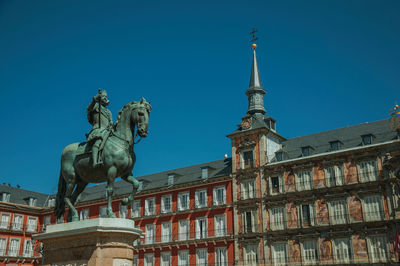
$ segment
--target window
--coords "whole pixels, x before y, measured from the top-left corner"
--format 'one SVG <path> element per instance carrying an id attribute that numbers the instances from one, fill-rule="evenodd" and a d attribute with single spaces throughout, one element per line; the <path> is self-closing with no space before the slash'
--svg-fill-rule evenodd
<path id="1" fill-rule="evenodd" d="M 368 145 L 372 144 L 372 135 L 370 134 L 366 135 L 362 135 L 361 138 L 362 136 L 362 144 L 364 145 Z"/>
<path id="2" fill-rule="evenodd" d="M 189 192 L 182 192 L 178 194 L 178 210 L 180 211 L 189 209 Z"/>
<path id="3" fill-rule="evenodd" d="M 145 235 L 145 244 L 153 244 L 154 242 L 155 231 L 154 233 L 155 225 L 153 224 L 147 224 L 145 227 L 146 230 Z"/>
<path id="4" fill-rule="evenodd" d="M 258 256 L 257 245 L 247 245 L 245 248 L 246 253 L 245 256 L 245 265 L 258 265 Z"/>
<path id="5" fill-rule="evenodd" d="M 274 265 L 286 265 L 287 261 L 287 252 L 286 243 L 279 243 L 281 244 L 276 243 L 272 245 L 272 260 Z"/>
<path id="6" fill-rule="evenodd" d="M 2 192 L 1 195 L 1 201 L 5 202 L 9 202 L 10 200 L 10 193 L 4 192 Z"/>
<path id="7" fill-rule="evenodd" d="M 8 252 L 8 256 L 15 256 L 19 255 L 20 241 L 20 239 L 11 238 L 9 245 Z"/>
<path id="8" fill-rule="evenodd" d="M 10 220 L 10 214 L 8 213 L 2 213 L 1 218 L 0 228 L 3 229 L 7 229 L 9 228 Z"/>
<path id="9" fill-rule="evenodd" d="M 197 190 L 195 194 L 195 204 L 196 208 L 202 208 L 207 207 L 207 189 L 203 189 L 201 190 Z"/>
<path id="10" fill-rule="evenodd" d="M 296 187 L 298 191 L 309 190 L 311 189 L 312 176 L 312 172 L 309 170 L 303 170 L 305 171 L 300 171 L 296 173 Z"/>
<path id="11" fill-rule="evenodd" d="M 314 204 L 305 204 L 301 205 L 301 218 L 303 227 L 308 227 L 314 225 L 315 215 Z"/>
<path id="12" fill-rule="evenodd" d="M 208 177 L 208 167 L 203 167 L 205 168 L 201 168 L 201 178 L 203 179 L 207 179 Z"/>
<path id="13" fill-rule="evenodd" d="M 54 207 L 55 205 L 56 199 L 54 198 L 50 198 L 48 201 L 47 206 L 50 207 Z"/>
<path id="14" fill-rule="evenodd" d="M 189 265 L 189 251 L 187 250 L 181 250 L 179 251 L 178 252 L 178 266 L 185 266 Z"/>
<path id="15" fill-rule="evenodd" d="M 254 210 L 250 211 L 246 211 L 242 213 L 242 217 L 243 231 L 245 233 L 251 233 L 256 232 L 257 213 L 257 210 Z"/>
<path id="16" fill-rule="evenodd" d="M 99 209 L 99 217 L 101 218 L 105 218 L 109 217 L 107 215 L 107 206 L 100 206 Z"/>
<path id="17" fill-rule="evenodd" d="M 340 200 L 336 201 L 333 201 L 329 203 L 330 210 L 329 211 L 332 225 L 333 224 L 342 224 L 346 223 L 346 213 L 347 215 L 346 206 L 346 201 L 344 200 Z"/>
<path id="18" fill-rule="evenodd" d="M 368 239 L 368 246 L 370 257 L 371 255 L 372 262 L 382 262 L 386 261 L 389 256 L 386 254 L 388 254 L 388 250 L 387 248 L 388 242 L 385 236 L 383 235 L 381 236 L 369 236 Z"/>
<path id="19" fill-rule="evenodd" d="M 276 152 L 275 155 L 276 160 L 278 161 L 282 161 L 283 159 L 283 153 L 281 152 Z"/>
<path id="20" fill-rule="evenodd" d="M 140 212 L 141 210 L 141 201 L 139 200 L 134 200 L 132 205 L 131 208 L 132 208 L 131 211 L 131 216 L 132 218 L 136 218 L 141 216 Z"/>
<path id="21" fill-rule="evenodd" d="M 153 266 L 154 264 L 154 254 L 152 253 L 146 253 L 148 254 L 144 254 L 144 266 Z"/>
<path id="22" fill-rule="evenodd" d="M 25 239 L 23 252 L 23 256 L 26 257 L 33 257 L 33 248 L 34 244 L 33 240 L 29 239 Z"/>
<path id="23" fill-rule="evenodd" d="M 307 147 L 303 147 L 301 148 L 302 156 L 309 156 L 311 152 L 310 151 L 310 146 L 305 146 Z"/>
<path id="24" fill-rule="evenodd" d="M 330 149 L 331 151 L 335 151 L 339 150 L 339 141 L 333 141 L 331 142 L 330 143 Z"/>
<path id="25" fill-rule="evenodd" d="M 128 214 L 128 206 L 126 205 L 122 205 L 124 204 L 120 203 L 119 208 L 119 218 L 127 218 Z"/>
<path id="26" fill-rule="evenodd" d="M 80 220 L 85 220 L 89 219 L 89 208 L 85 208 L 87 209 L 82 209 L 80 212 Z"/>
<path id="27" fill-rule="evenodd" d="M 207 238 L 207 218 L 205 217 L 198 217 L 200 218 L 196 218 L 196 239 L 202 239 Z"/>
<path id="28" fill-rule="evenodd" d="M 4 256 L 6 252 L 7 238 L 2 237 L 1 239 L 0 237 L 0 256 Z"/>
<path id="29" fill-rule="evenodd" d="M 215 247 L 215 266 L 226 266 L 228 265 L 227 258 L 227 251 L 226 247 Z"/>
<path id="30" fill-rule="evenodd" d="M 170 242 L 171 240 L 171 223 L 169 222 L 163 222 L 161 226 L 162 242 Z"/>
<path id="31" fill-rule="evenodd" d="M 189 221 L 187 220 L 180 220 L 179 223 L 179 240 L 183 241 L 188 240 L 189 236 Z"/>
<path id="32" fill-rule="evenodd" d="M 224 236 L 225 236 L 226 232 L 226 222 L 225 215 L 216 215 L 215 218 L 215 236 L 219 237 Z"/>
<path id="33" fill-rule="evenodd" d="M 35 217 L 28 217 L 27 226 L 27 231 L 30 232 L 36 232 L 37 230 L 37 218 Z"/>
<path id="34" fill-rule="evenodd" d="M 171 252 L 162 252 L 161 255 L 161 266 L 170 266 L 171 264 Z"/>
<path id="35" fill-rule="evenodd" d="M 253 167 L 253 151 L 247 151 L 243 152 L 243 161 L 244 167 L 242 168 L 246 168 Z"/>
<path id="36" fill-rule="evenodd" d="M 281 193 L 283 193 L 283 177 L 281 176 L 274 176 L 269 178 L 270 182 L 269 184 L 270 190 L 270 194 L 273 195 Z"/>
<path id="37" fill-rule="evenodd" d="M 383 216 L 382 200 L 380 196 L 376 195 L 377 196 L 369 196 L 364 198 L 364 215 L 366 219 L 366 221 L 375 221 L 382 220 Z"/>
<path id="38" fill-rule="evenodd" d="M 196 252 L 197 257 L 197 261 L 196 265 L 201 266 L 208 266 L 207 260 L 208 254 L 208 250 L 206 249 L 197 249 Z"/>
<path id="39" fill-rule="evenodd" d="M 311 263 L 316 262 L 318 258 L 317 247 L 316 241 L 305 241 L 303 244 L 303 261 L 307 263 Z"/>
<path id="40" fill-rule="evenodd" d="M 271 229 L 274 230 L 282 230 L 284 229 L 285 221 L 285 209 L 284 207 L 281 207 L 277 208 L 272 208 L 271 211 Z"/>
<path id="41" fill-rule="evenodd" d="M 220 187 L 215 187 L 213 191 L 213 197 L 214 205 L 222 205 L 226 204 L 226 190 L 225 186 L 218 186 Z"/>
<path id="42" fill-rule="evenodd" d="M 28 205 L 31 206 L 36 206 L 37 199 L 32 197 L 29 197 L 28 200 Z"/>
<path id="43" fill-rule="evenodd" d="M 168 213 L 172 211 L 172 198 L 171 194 L 167 194 L 169 195 L 163 195 L 161 198 L 161 213 Z"/>
<path id="44" fill-rule="evenodd" d="M 133 266 L 139 266 L 139 257 L 137 253 L 135 256 L 134 254 L 133 261 Z"/>
<path id="45" fill-rule="evenodd" d="M 22 230 L 23 220 L 23 216 L 21 215 L 16 215 L 15 213 L 13 223 L 13 230 Z"/>
<path id="46" fill-rule="evenodd" d="M 168 177 L 168 185 L 170 186 L 174 184 L 174 175 L 173 174 L 169 174 Z"/>
<path id="47" fill-rule="evenodd" d="M 147 216 L 154 215 L 155 213 L 155 198 L 153 197 L 151 198 L 147 198 L 145 201 L 145 215 Z"/>
<path id="48" fill-rule="evenodd" d="M 372 160 L 368 161 L 364 161 L 359 163 L 358 166 L 358 172 L 360 179 L 361 182 L 368 182 L 375 181 L 378 179 L 377 170 L 376 160 Z"/>
<path id="49" fill-rule="evenodd" d="M 43 230 L 45 231 L 47 227 L 47 226 L 51 224 L 51 215 L 48 215 L 44 217 L 43 226 Z"/>
<path id="50" fill-rule="evenodd" d="M 349 239 L 345 238 L 341 238 L 343 239 L 338 239 L 334 240 L 334 258 L 336 262 L 350 262 L 351 256 L 351 248 Z"/>
<path id="51" fill-rule="evenodd" d="M 246 199 L 251 199 L 256 197 L 255 182 L 255 180 L 250 180 L 252 181 L 241 182 L 242 186 L 241 199 L 245 200 Z"/>
<path id="52" fill-rule="evenodd" d="M 344 178 L 343 165 L 333 165 L 335 166 L 330 166 L 325 169 L 326 183 L 327 186 L 330 187 L 339 186 L 344 185 Z"/>

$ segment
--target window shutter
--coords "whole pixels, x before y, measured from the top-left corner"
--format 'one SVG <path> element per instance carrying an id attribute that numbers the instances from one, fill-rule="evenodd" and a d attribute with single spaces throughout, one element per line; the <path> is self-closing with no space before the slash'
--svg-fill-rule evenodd
<path id="1" fill-rule="evenodd" d="M 223 204 L 226 204 L 226 187 L 224 187 L 223 190 Z"/>
<path id="2" fill-rule="evenodd" d="M 199 219 L 196 219 L 196 238 L 199 239 L 200 239 L 200 227 L 199 223 L 200 223 Z"/>
<path id="3" fill-rule="evenodd" d="M 195 194 L 195 207 L 198 208 L 199 206 L 199 191 L 196 191 Z"/>
<path id="4" fill-rule="evenodd" d="M 313 227 L 315 224 L 315 206 L 314 208 L 315 204 L 314 203 L 310 203 L 312 204 L 309 204 L 310 216 L 310 222 Z"/>
<path id="5" fill-rule="evenodd" d="M 214 188 L 213 191 L 213 205 L 217 205 L 217 197 L 216 188 Z"/>

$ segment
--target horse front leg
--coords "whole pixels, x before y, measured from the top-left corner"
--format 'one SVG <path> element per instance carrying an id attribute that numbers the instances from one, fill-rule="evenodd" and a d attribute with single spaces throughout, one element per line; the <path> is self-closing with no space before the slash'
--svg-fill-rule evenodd
<path id="1" fill-rule="evenodd" d="M 133 200 L 136 193 L 139 187 L 139 181 L 137 181 L 132 175 L 128 175 L 123 177 L 122 178 L 122 179 L 131 184 L 132 184 L 133 188 L 131 194 L 127 197 L 123 198 L 122 203 L 122 205 L 126 205 L 130 204 Z"/>
<path id="2" fill-rule="evenodd" d="M 116 218 L 116 216 L 113 212 L 112 207 L 112 199 L 114 187 L 114 182 L 116 177 L 117 171 L 116 167 L 114 166 L 113 166 L 108 170 L 107 177 L 107 185 L 106 189 L 107 203 L 107 216 L 110 218 Z"/>

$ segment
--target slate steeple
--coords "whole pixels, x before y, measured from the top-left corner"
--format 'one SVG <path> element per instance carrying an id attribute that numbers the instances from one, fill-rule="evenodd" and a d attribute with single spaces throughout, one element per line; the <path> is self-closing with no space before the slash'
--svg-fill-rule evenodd
<path id="1" fill-rule="evenodd" d="M 248 97 L 248 109 L 247 114 L 251 115 L 259 113 L 260 114 L 264 115 L 266 112 L 264 105 L 263 97 L 266 92 L 262 87 L 260 79 L 255 49 L 256 49 L 257 45 L 253 44 L 252 46 L 253 50 L 253 57 L 252 68 L 249 87 L 247 91 L 246 90 L 246 94 Z"/>

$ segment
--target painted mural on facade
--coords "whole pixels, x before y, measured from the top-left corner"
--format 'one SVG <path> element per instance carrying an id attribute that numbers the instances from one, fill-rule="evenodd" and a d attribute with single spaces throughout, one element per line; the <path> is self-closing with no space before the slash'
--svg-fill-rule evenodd
<path id="1" fill-rule="evenodd" d="M 289 172 L 285 172 L 284 178 L 285 192 L 291 192 L 295 191 L 295 176 L 293 172 L 291 171 L 287 171 Z"/>
<path id="2" fill-rule="evenodd" d="M 294 203 L 288 203 L 286 206 L 287 212 L 287 216 L 286 214 L 287 220 L 287 228 L 297 228 L 298 226 L 297 209 Z"/>
<path id="3" fill-rule="evenodd" d="M 333 260 L 332 259 L 332 244 L 330 240 L 328 239 L 320 239 L 320 243 L 319 247 L 320 251 L 320 257 L 321 261 L 325 262 Z"/>
<path id="4" fill-rule="evenodd" d="M 324 168 L 321 166 L 323 165 L 315 165 L 317 166 L 313 167 L 313 184 L 314 188 L 320 188 L 325 187 L 325 177 Z"/>
<path id="5" fill-rule="evenodd" d="M 354 234 L 352 241 L 354 253 L 354 260 L 357 261 L 364 261 L 368 259 L 367 246 L 365 237 L 358 234 L 356 234 L 355 236 Z"/>
<path id="6" fill-rule="evenodd" d="M 328 225 L 329 223 L 329 218 L 328 207 L 326 201 L 322 199 L 316 201 L 316 214 L 317 224 L 322 225 Z"/>
<path id="7" fill-rule="evenodd" d="M 363 220 L 361 203 L 360 198 L 359 200 L 356 196 L 352 196 L 348 204 L 350 222 L 358 222 Z"/>
<path id="8" fill-rule="evenodd" d="M 288 245 L 289 243 L 289 258 L 290 262 L 295 263 L 299 263 L 301 262 L 301 258 L 300 245 L 298 241 L 294 240 L 289 240 Z"/>

